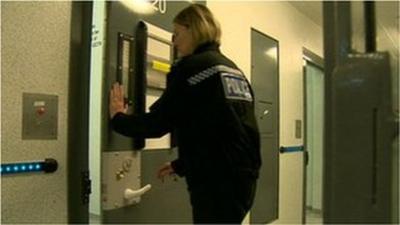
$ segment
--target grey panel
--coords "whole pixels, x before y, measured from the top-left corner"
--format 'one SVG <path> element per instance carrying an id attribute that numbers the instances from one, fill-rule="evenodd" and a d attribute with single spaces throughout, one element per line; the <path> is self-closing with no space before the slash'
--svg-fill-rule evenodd
<path id="1" fill-rule="evenodd" d="M 377 53 L 368 55 L 353 55 L 347 61 L 345 65 L 338 66 L 333 73 L 332 91 L 335 101 L 329 103 L 333 106 L 331 119 L 332 127 L 330 139 L 334 144 L 329 151 L 330 158 L 325 157 L 325 168 L 329 169 L 330 173 L 325 173 L 324 196 L 324 220 L 331 223 L 390 223 L 392 218 L 392 177 L 392 166 L 393 156 L 392 143 L 396 130 L 391 112 L 389 59 L 387 54 Z"/>
<path id="2" fill-rule="evenodd" d="M 278 96 L 279 92 L 278 55 L 278 45 L 277 41 L 252 29 L 251 35 L 252 47 L 251 57 L 252 69 L 251 77 L 253 90 L 255 94 L 256 104 L 256 115 L 261 135 L 262 166 L 260 172 L 255 201 L 251 213 L 250 223 L 268 223 L 278 218 L 279 162 L 279 108 L 278 110 L 279 102 Z"/>
<path id="3" fill-rule="evenodd" d="M 58 96 L 54 95 L 39 94 L 23 93 L 23 116 L 22 139 L 26 140 L 29 139 L 57 139 L 58 105 Z"/>
<path id="4" fill-rule="evenodd" d="M 128 200 L 125 195 L 126 190 L 138 190 L 147 184 L 141 183 L 141 169 L 140 164 L 141 152 L 135 151 L 122 151 L 120 152 L 114 151 L 112 152 L 102 152 L 102 158 L 101 181 L 102 179 L 101 196 L 102 202 L 101 206 L 102 210 L 113 210 L 118 208 L 127 207 L 140 201 L 141 197 L 129 198 Z"/>
<path id="5" fill-rule="evenodd" d="M 146 150 L 142 152 L 142 184 L 151 184 L 152 188 L 149 192 L 142 196 L 141 201 L 139 204 L 124 208 L 108 211 L 103 211 L 103 223 L 146 223 L 150 224 L 173 223 L 191 223 L 191 209 L 188 192 L 186 188 L 186 184 L 184 178 L 178 178 L 177 182 L 172 179 L 166 179 L 163 184 L 157 177 L 157 171 L 165 162 L 170 161 L 176 158 L 175 150 L 172 152 L 168 150 Z"/>

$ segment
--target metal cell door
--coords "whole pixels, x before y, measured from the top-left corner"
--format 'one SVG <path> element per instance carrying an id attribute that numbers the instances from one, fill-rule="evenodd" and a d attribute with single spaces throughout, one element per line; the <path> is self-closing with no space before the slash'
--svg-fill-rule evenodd
<path id="1" fill-rule="evenodd" d="M 252 65 L 251 76 L 251 82 L 255 93 L 256 109 L 256 115 L 260 131 L 262 158 L 262 165 L 254 204 L 251 210 L 251 214 L 250 223 L 268 223 L 278 218 L 278 202 L 279 168 L 279 88 L 279 72 L 278 67 L 279 63 L 278 52 L 278 42 L 275 40 L 255 30 L 251 30 L 251 61 Z"/>
<path id="2" fill-rule="evenodd" d="M 106 8 L 105 42 L 106 46 L 103 81 L 102 111 L 101 196 L 101 219 L 103 223 L 191 223 L 191 208 L 184 178 L 172 179 L 167 179 L 163 182 L 157 179 L 157 170 L 166 162 L 176 159 L 176 151 L 171 148 L 171 139 L 168 135 L 156 140 L 149 139 L 145 140 L 132 139 L 118 134 L 111 129 L 108 117 L 108 103 L 109 91 L 113 83 L 117 81 L 123 84 L 128 103 L 132 103 L 132 112 L 136 113 L 139 109 L 145 111 L 162 93 L 166 85 L 166 76 L 173 59 L 173 49 L 171 41 L 172 31 L 172 20 L 177 13 L 189 4 L 188 2 L 178 2 L 156 1 L 157 5 L 150 5 L 150 11 L 141 12 L 132 4 L 112 1 L 107 3 Z M 140 73 L 145 74 L 139 80 Z M 143 95 L 138 99 L 137 94 Z"/>

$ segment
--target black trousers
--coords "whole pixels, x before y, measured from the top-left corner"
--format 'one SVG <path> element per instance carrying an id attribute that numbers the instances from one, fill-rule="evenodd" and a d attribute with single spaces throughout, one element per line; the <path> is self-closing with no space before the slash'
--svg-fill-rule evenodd
<path id="1" fill-rule="evenodd" d="M 192 208 L 193 218 L 193 223 L 198 224 L 240 224 L 252 206 L 255 195 L 256 185 L 256 178 L 244 176 L 239 178 L 231 179 L 222 178 L 219 180 L 194 187 L 189 191 Z"/>

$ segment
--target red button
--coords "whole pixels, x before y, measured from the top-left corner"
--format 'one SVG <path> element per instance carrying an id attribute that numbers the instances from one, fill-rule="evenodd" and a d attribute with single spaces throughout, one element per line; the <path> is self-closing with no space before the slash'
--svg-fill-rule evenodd
<path id="1" fill-rule="evenodd" d="M 37 114 L 40 116 L 44 114 L 45 112 L 46 111 L 44 107 L 39 107 L 37 110 Z"/>

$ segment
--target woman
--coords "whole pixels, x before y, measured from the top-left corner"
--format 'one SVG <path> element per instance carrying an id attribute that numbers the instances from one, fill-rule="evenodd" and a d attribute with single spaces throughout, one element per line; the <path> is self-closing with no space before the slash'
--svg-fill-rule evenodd
<path id="1" fill-rule="evenodd" d="M 167 163 L 158 171 L 158 177 L 162 179 L 166 176 L 175 174 L 186 177 L 191 202 L 194 223 L 241 223 L 252 204 L 255 194 L 256 182 L 261 164 L 260 156 L 259 135 L 254 113 L 254 100 L 250 85 L 243 74 L 234 63 L 222 54 L 219 49 L 221 32 L 218 23 L 205 5 L 193 4 L 180 12 L 174 19 L 174 30 L 173 43 L 179 53 L 179 61 L 172 66 L 171 71 L 168 75 L 169 84 L 161 97 L 150 107 L 150 112 L 141 116 L 125 115 L 123 88 L 115 83 L 110 93 L 110 115 L 113 127 L 116 131 L 126 136 L 151 138 L 158 137 L 172 131 L 176 132 L 178 148 L 178 159 Z"/>

